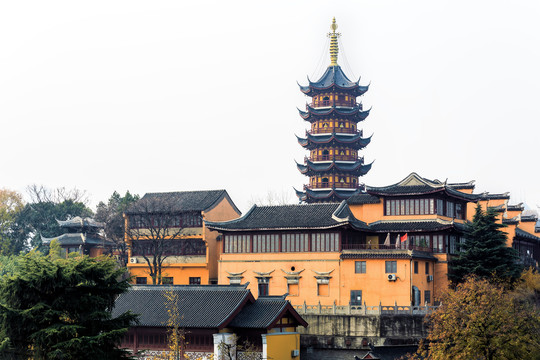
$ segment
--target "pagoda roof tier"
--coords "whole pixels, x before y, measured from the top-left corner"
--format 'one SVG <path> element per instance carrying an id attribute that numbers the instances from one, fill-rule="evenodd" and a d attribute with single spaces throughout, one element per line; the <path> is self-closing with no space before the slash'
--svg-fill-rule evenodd
<path id="1" fill-rule="evenodd" d="M 459 184 L 455 186 L 446 182 L 443 183 L 438 180 L 431 180 L 424 178 L 413 172 L 403 180 L 395 184 L 383 187 L 376 187 L 366 186 L 366 192 L 373 195 L 392 196 L 397 196 L 424 195 L 436 193 L 444 193 L 451 197 L 467 201 L 479 201 L 484 194 L 469 194 L 458 191 L 456 188 L 461 188 Z"/>
<path id="2" fill-rule="evenodd" d="M 321 108 L 315 108 L 311 106 L 307 105 L 307 111 L 303 111 L 298 109 L 301 117 L 305 120 L 311 123 L 320 119 L 321 118 L 335 117 L 336 118 L 345 118 L 349 120 L 357 123 L 366 119 L 372 109 L 370 109 L 363 111 L 361 105 L 357 104 L 356 106 L 352 107 L 336 107 L 336 106 Z"/>
<path id="3" fill-rule="evenodd" d="M 347 145 L 352 148 L 358 150 L 363 148 L 369 144 L 371 140 L 371 136 L 368 138 L 363 138 L 361 133 L 353 135 L 346 135 L 333 133 L 331 134 L 319 135 L 315 135 L 307 133 L 307 138 L 301 138 L 297 136 L 298 141 L 302 147 L 306 148 L 311 150 L 319 145 Z"/>
<path id="4" fill-rule="evenodd" d="M 298 164 L 297 162 L 297 167 L 302 174 L 310 176 L 319 173 L 346 173 L 351 174 L 355 176 L 362 176 L 368 173 L 372 166 L 372 163 L 364 165 L 363 159 L 359 159 L 353 163 L 349 163 L 337 161 L 327 162 L 316 162 L 308 161 L 304 164 Z"/>
<path id="5" fill-rule="evenodd" d="M 305 187 L 304 191 L 297 190 L 295 189 L 296 194 L 300 201 L 326 202 L 333 201 L 342 201 L 361 193 L 361 189 L 356 189 L 353 191 L 336 188 L 325 190 L 318 190 L 316 191 Z"/>
<path id="6" fill-rule="evenodd" d="M 260 206 L 254 205 L 246 214 L 239 218 L 234 220 L 222 222 L 213 222 L 205 221 L 206 226 L 211 230 L 235 232 L 239 231 L 284 230 L 327 229 L 336 228 L 349 225 L 360 230 L 368 229 L 367 224 L 355 218 L 345 202 L 338 203 L 334 203 L 269 206 Z"/>
<path id="7" fill-rule="evenodd" d="M 329 66 L 319 80 L 313 82 L 308 78 L 309 85 L 305 86 L 299 85 L 301 91 L 306 95 L 311 96 L 323 92 L 343 90 L 354 96 L 360 96 L 368 90 L 369 86 L 370 85 L 364 86 L 359 85 L 360 78 L 355 82 L 351 81 L 345 74 L 339 65 L 332 65 L 334 66 Z"/>

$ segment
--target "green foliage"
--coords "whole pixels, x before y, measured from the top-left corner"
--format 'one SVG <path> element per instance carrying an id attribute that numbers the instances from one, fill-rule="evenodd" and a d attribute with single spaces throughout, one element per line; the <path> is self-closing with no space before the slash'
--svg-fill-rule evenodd
<path id="1" fill-rule="evenodd" d="M 45 202 L 30 203 L 26 205 L 18 215 L 15 222 L 14 231 L 17 241 L 29 241 L 34 249 L 42 251 L 47 250 L 42 246 L 41 239 L 41 234 L 45 237 L 52 237 L 60 235 L 64 232 L 57 223 L 56 219 L 63 220 L 78 216 L 83 217 L 90 217 L 93 215 L 91 210 L 82 203 L 71 200 L 65 200 L 59 203 L 49 201 Z"/>
<path id="2" fill-rule="evenodd" d="M 5 189 L 0 189 L 0 255 L 6 255 L 17 254 L 22 251 L 26 250 L 25 244 L 15 241 L 18 239 L 14 235 L 13 228 L 16 219 L 18 215 L 23 208 L 24 204 L 21 195 L 17 192 Z"/>
<path id="3" fill-rule="evenodd" d="M 60 258 L 65 258 L 65 256 L 63 256 L 63 250 L 59 243 L 57 239 L 53 239 L 50 244 L 49 247 L 49 251 L 48 255 L 50 259 L 55 260 L 62 259 Z"/>
<path id="4" fill-rule="evenodd" d="M 57 359 L 128 359 L 125 351 L 116 348 L 127 329 L 136 319 L 135 315 L 127 312 L 116 318 L 111 318 L 111 311 L 116 297 L 127 290 L 129 286 L 125 276 L 125 270 L 119 268 L 115 260 L 107 257 L 95 258 L 80 256 L 68 259 L 54 259 L 35 253 L 31 253 L 19 258 L 20 265 L 14 275 L 4 277 L 0 283 L 0 342 L 3 346 L 0 355 L 6 357 L 15 355 L 22 359 L 38 359 L 42 360 Z"/>
<path id="5" fill-rule="evenodd" d="M 428 318 L 429 334 L 426 340 L 420 347 L 418 352 L 408 359 L 430 359 L 435 360 L 458 359 L 476 359 L 480 360 L 509 359 L 540 359 L 540 313 L 537 307 L 527 301 L 517 301 L 514 293 L 506 293 L 503 288 L 484 279 L 476 277 L 468 277 L 454 289 L 450 289 L 443 295 L 441 307 Z"/>
<path id="6" fill-rule="evenodd" d="M 125 226 L 123 215 L 124 211 L 133 203 L 139 200 L 139 195 L 132 195 L 128 190 L 123 197 L 115 191 L 109 199 L 107 204 L 100 202 L 97 207 L 95 218 L 96 221 L 103 222 L 105 225 L 104 231 L 107 239 L 111 240 L 114 244 L 113 250 L 119 254 L 120 261 L 123 265 L 127 264 L 128 257 L 127 250 L 127 246 L 124 240 Z"/>
<path id="7" fill-rule="evenodd" d="M 470 275 L 474 275 L 481 278 L 488 279 L 493 278 L 498 280 L 513 281 L 519 277 L 522 270 L 517 252 L 506 245 L 506 234 L 500 230 L 505 226 L 496 222 L 496 213 L 494 209 L 489 208 L 484 212 L 478 204 L 472 222 L 466 224 L 465 237 L 468 240 L 461 247 L 459 255 L 451 261 L 449 277 L 454 283 L 458 283 L 463 282 L 466 277 Z"/>

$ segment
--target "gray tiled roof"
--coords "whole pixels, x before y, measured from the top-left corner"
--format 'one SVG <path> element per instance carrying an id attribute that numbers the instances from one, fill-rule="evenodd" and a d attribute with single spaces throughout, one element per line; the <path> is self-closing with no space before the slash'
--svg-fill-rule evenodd
<path id="1" fill-rule="evenodd" d="M 516 227 L 515 232 L 515 236 L 531 240 L 536 240 L 534 241 L 540 242 L 540 237 L 537 236 L 529 233 L 523 230 L 518 227 Z"/>
<path id="2" fill-rule="evenodd" d="M 148 327 L 157 327 L 166 326 L 168 318 L 165 292 L 170 291 L 177 295 L 180 317 L 180 326 L 187 328 L 222 328 L 228 325 L 245 304 L 255 301 L 249 290 L 244 286 L 204 285 L 195 286 L 191 285 L 179 286 L 153 286 L 135 286 L 117 298 L 113 312 L 113 317 L 128 311 L 140 315 L 139 326 Z"/>
<path id="3" fill-rule="evenodd" d="M 338 203 L 326 203 L 324 204 L 294 205 L 268 206 L 260 206 L 254 205 L 245 215 L 238 219 L 224 222 L 206 222 L 206 225 L 210 228 L 218 230 L 235 230 L 258 229 L 286 229 L 309 228 L 329 228 L 339 226 L 344 221 L 337 221 L 331 217 L 340 204 Z"/>
<path id="4" fill-rule="evenodd" d="M 353 196 L 346 201 L 350 205 L 354 205 L 371 204 L 380 203 L 381 199 L 377 196 L 365 193 L 361 193 Z"/>
<path id="5" fill-rule="evenodd" d="M 366 186 L 366 192 L 375 195 L 397 196 L 406 195 L 417 195 L 430 194 L 439 192 L 443 192 L 453 197 L 460 198 L 467 201 L 477 201 L 481 195 L 475 194 L 470 194 L 455 190 L 462 188 L 464 184 L 451 184 L 443 183 L 438 180 L 431 180 L 424 178 L 413 172 L 398 183 L 387 186 L 380 187 Z"/>
<path id="6" fill-rule="evenodd" d="M 440 220 L 425 220 L 393 221 L 389 220 L 387 221 L 379 221 L 369 224 L 370 229 L 376 232 L 413 232 L 436 231 L 444 230 L 448 229 L 457 228 L 458 223 L 454 223 Z"/>
<path id="7" fill-rule="evenodd" d="M 259 297 L 255 303 L 247 304 L 237 316 L 232 321 L 229 326 L 232 327 L 245 328 L 268 329 L 287 312 L 293 317 L 297 319 L 299 325 L 307 326 L 307 324 L 297 313 L 292 307 L 288 301 L 281 296 L 274 296 L 270 297 Z"/>
<path id="8" fill-rule="evenodd" d="M 125 213 L 130 214 L 145 213 L 149 208 L 157 212 L 165 211 L 170 212 L 201 211 L 208 211 L 218 204 L 223 198 L 227 198 L 230 202 L 235 210 L 240 214 L 240 212 L 236 207 L 225 190 L 204 190 L 202 191 L 184 191 L 174 192 L 152 193 L 147 193 L 137 202 L 130 207 Z"/>

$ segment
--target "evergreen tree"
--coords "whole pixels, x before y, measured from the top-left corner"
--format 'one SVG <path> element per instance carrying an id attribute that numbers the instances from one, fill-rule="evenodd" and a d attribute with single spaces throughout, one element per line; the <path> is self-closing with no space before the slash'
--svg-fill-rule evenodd
<path id="1" fill-rule="evenodd" d="M 500 230 L 505 226 L 496 222 L 496 213 L 494 209 L 489 208 L 485 211 L 478 205 L 472 222 L 467 223 L 465 229 L 465 234 L 466 241 L 461 247 L 460 252 L 457 257 L 450 262 L 450 267 L 449 278 L 455 283 L 463 282 L 464 278 L 470 275 L 488 279 L 494 277 L 498 279 L 508 280 L 512 281 L 520 277 L 522 269 L 517 252 L 506 244 L 506 234 Z"/>
<path id="2" fill-rule="evenodd" d="M 125 313 L 115 319 L 110 316 L 116 297 L 127 290 L 129 284 L 124 275 L 126 269 L 120 269 L 114 259 L 106 257 L 96 259 L 83 256 L 79 256 L 67 259 L 55 259 L 32 252 L 20 258 L 20 265 L 14 275 L 4 277 L 0 282 L 0 358 L 38 359 L 42 360 L 57 359 L 75 360 L 80 359 L 128 359 L 126 351 L 116 348 L 130 325 L 136 320 L 136 316 L 130 313 Z"/>

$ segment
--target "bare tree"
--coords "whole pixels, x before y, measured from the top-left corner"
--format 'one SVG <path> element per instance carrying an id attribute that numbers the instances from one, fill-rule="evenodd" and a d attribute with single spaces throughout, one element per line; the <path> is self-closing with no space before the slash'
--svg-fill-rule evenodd
<path id="1" fill-rule="evenodd" d="M 264 196 L 252 196 L 249 205 L 251 206 L 255 205 L 264 206 L 273 206 L 293 204 L 296 203 L 292 198 L 292 191 L 285 191 L 283 188 L 281 191 L 269 190 L 267 192 Z"/>
<path id="2" fill-rule="evenodd" d="M 95 220 L 104 223 L 104 228 L 105 238 L 113 243 L 112 252 L 116 254 L 121 265 L 126 266 L 128 259 L 128 247 L 125 241 L 125 222 L 122 214 L 135 202 L 139 200 L 138 194 L 132 195 L 128 190 L 124 196 L 121 196 L 118 192 L 114 191 L 107 203 L 101 202 L 97 205 Z"/>
<path id="3" fill-rule="evenodd" d="M 43 185 L 32 184 L 26 187 L 26 190 L 30 198 L 32 203 L 40 203 L 44 202 L 59 203 L 66 201 L 80 202 L 86 206 L 88 206 L 89 201 L 88 196 L 85 190 L 81 190 L 76 188 L 70 189 L 66 189 L 65 187 L 61 187 L 54 189 L 47 188 Z"/>
<path id="4" fill-rule="evenodd" d="M 141 256 L 145 261 L 148 267 L 148 271 L 154 285 L 162 284 L 162 271 L 165 260 L 171 255 L 179 254 L 184 247 L 190 243 L 179 239 L 182 229 L 180 221 L 181 214 L 175 207 L 175 203 L 170 199 L 165 196 L 145 196 L 130 207 L 126 213 L 128 220 L 128 226 L 126 226 L 126 235 L 128 243 L 131 247 L 132 255 Z"/>

